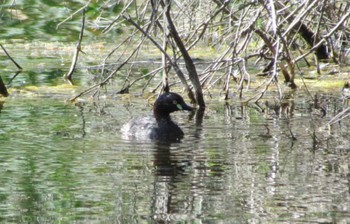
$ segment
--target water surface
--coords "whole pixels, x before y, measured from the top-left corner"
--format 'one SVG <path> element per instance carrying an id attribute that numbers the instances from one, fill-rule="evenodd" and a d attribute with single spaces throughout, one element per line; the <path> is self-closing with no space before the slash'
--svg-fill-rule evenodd
<path id="1" fill-rule="evenodd" d="M 273 110 L 262 112 L 258 106 L 243 107 L 238 104 L 210 100 L 203 121 L 199 123 L 187 113 L 175 112 L 174 118 L 184 130 L 186 137 L 178 143 L 134 142 L 121 139 L 118 128 L 131 117 L 152 113 L 146 100 L 141 97 L 132 98 L 127 104 L 117 96 L 96 102 L 87 102 L 76 106 L 65 101 L 63 96 L 9 97 L 3 105 L 0 115 L 0 183 L 0 220 L 7 223 L 54 222 L 66 223 L 80 221 L 87 223 L 115 222 L 128 223 L 177 222 L 200 223 L 274 223 L 307 222 L 326 223 L 331 222 L 350 223 L 349 168 L 349 139 L 348 120 L 343 120 L 329 131 L 321 127 L 344 105 L 336 96 L 324 94 L 325 99 L 333 99 L 334 104 L 329 104 L 325 118 L 313 113 L 312 106 L 298 99 L 278 114 Z"/>
<path id="2" fill-rule="evenodd" d="M 147 92 L 160 82 L 160 77 L 156 76 L 143 97 L 139 94 L 149 77 L 133 86 L 130 97 L 113 94 L 113 88 L 120 90 L 129 71 L 122 69 L 108 87 L 108 96 L 97 101 L 87 97 L 76 105 L 66 101 L 90 84 L 95 75 L 101 72 L 98 67 L 111 49 L 118 45 L 123 33 L 119 30 L 100 35 L 92 25 L 88 24 L 82 45 L 85 53 L 80 55 L 73 79 L 76 87 L 68 87 L 62 77 L 69 69 L 81 25 L 81 15 L 76 16 L 56 29 L 57 24 L 82 7 L 81 1 L 3 1 L 1 16 L 4 25 L 0 28 L 4 46 L 15 60 L 24 68 L 23 72 L 16 75 L 15 67 L 5 55 L 0 56 L 0 75 L 9 88 L 10 98 L 0 99 L 0 223 L 350 223 L 349 119 L 345 118 L 330 128 L 325 124 L 348 105 L 348 101 L 342 99 L 339 93 L 318 93 L 317 102 L 300 90 L 283 103 L 282 108 L 272 100 L 265 104 L 242 106 L 236 96 L 230 101 L 224 103 L 218 95 L 211 98 L 206 94 L 207 108 L 201 123 L 188 113 L 175 113 L 174 118 L 184 130 L 185 138 L 179 143 L 138 142 L 122 140 L 118 129 L 132 117 L 151 114 L 151 108 L 146 98 Z M 160 53 L 139 52 L 145 57 L 140 57 L 145 64 L 135 64 L 130 82 L 155 68 L 150 68 L 155 59 L 161 57 Z M 89 9 L 91 18 L 103 16 L 98 6 Z M 114 15 L 123 5 L 116 5 L 107 15 Z"/>

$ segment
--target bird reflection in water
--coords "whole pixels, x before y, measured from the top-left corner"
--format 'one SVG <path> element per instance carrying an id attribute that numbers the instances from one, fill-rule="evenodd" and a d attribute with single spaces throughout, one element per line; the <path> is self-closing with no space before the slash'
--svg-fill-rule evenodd
<path id="1" fill-rule="evenodd" d="M 186 217 L 191 214 L 192 207 L 190 201 L 192 201 L 194 196 L 188 188 L 192 188 L 192 184 L 190 180 L 190 175 L 188 171 L 192 166 L 190 157 L 190 153 L 186 156 L 178 154 L 183 150 L 171 148 L 171 143 L 157 143 L 155 148 L 154 155 L 155 176 L 154 189 L 152 200 L 152 219 L 158 223 L 166 223 Z"/>

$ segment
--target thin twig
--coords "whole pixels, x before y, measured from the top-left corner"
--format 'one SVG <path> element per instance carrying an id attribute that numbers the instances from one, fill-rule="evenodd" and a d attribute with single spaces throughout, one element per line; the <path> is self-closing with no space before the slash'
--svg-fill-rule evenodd
<path id="1" fill-rule="evenodd" d="M 324 125 L 327 126 L 328 126 L 338 122 L 343 119 L 349 116 L 350 116 L 349 110 L 350 112 L 350 107 L 347 108 L 339 113 L 335 116 L 328 122 Z"/>
<path id="2" fill-rule="evenodd" d="M 104 29 L 103 29 L 102 33 L 106 33 L 107 32 L 112 28 L 116 21 L 120 19 L 123 14 L 128 10 L 131 5 L 132 4 L 136 1 L 134 0 L 131 1 L 126 5 L 115 19 Z"/>
<path id="3" fill-rule="evenodd" d="M 121 68 L 133 57 L 137 50 L 137 49 L 130 54 L 128 58 L 123 61 L 116 69 L 103 80 L 100 82 L 90 87 L 77 95 L 70 99 L 70 101 L 74 101 L 75 100 L 83 95 L 84 95 L 106 84 L 110 79 L 114 77 Z"/>
<path id="4" fill-rule="evenodd" d="M 158 42 L 153 39 L 150 35 L 137 24 L 129 17 L 123 15 L 123 18 L 134 26 L 139 30 L 163 53 L 171 65 L 174 69 L 189 94 L 189 96 L 191 99 L 191 101 L 195 102 L 195 97 L 194 99 L 192 91 L 187 83 L 186 79 L 183 73 L 176 63 L 171 58 L 163 49 L 158 43 Z"/>
<path id="5" fill-rule="evenodd" d="M 316 44 L 307 52 L 294 59 L 294 63 L 297 62 L 307 56 L 315 50 L 325 42 L 326 42 L 327 39 L 346 21 L 350 15 L 350 11 L 348 11 L 342 18 L 333 28 L 333 29 L 329 31 L 326 35 L 324 35 L 322 39 Z"/>
<path id="6" fill-rule="evenodd" d="M 19 70 L 22 70 L 22 67 L 11 57 L 1 43 L 0 46 L 3 50 L 6 55 L 15 65 Z"/>
<path id="7" fill-rule="evenodd" d="M 67 21 L 71 19 L 77 14 L 86 9 L 89 5 L 91 1 L 92 0 L 89 0 L 85 5 L 73 13 L 64 20 L 61 22 L 57 24 L 56 29 L 60 28 L 58 27 L 60 26 Z"/>
<path id="8" fill-rule="evenodd" d="M 81 96 L 86 94 L 106 84 L 109 80 L 113 78 L 122 67 L 129 62 L 129 61 L 139 50 L 143 42 L 142 40 L 138 45 L 122 63 L 120 63 L 118 67 L 105 78 L 105 79 L 98 83 L 90 87 L 84 91 L 74 97 L 70 99 L 70 101 L 74 101 L 75 100 Z M 126 88 L 128 88 L 127 86 Z"/>
<path id="9" fill-rule="evenodd" d="M 78 42 L 73 56 L 72 63 L 70 69 L 67 74 L 64 75 L 64 77 L 72 86 L 73 84 L 72 77 L 76 66 L 79 54 L 79 53 L 81 50 L 81 44 L 83 37 L 85 25 L 85 9 L 83 9 L 82 24 L 82 25 L 80 33 Z"/>

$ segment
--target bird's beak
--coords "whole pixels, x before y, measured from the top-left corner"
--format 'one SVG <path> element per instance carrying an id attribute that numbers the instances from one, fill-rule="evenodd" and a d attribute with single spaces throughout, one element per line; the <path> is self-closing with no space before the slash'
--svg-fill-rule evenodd
<path id="1" fill-rule="evenodd" d="M 179 110 L 183 110 L 192 111 L 194 108 L 190 106 L 189 106 L 186 104 L 178 104 L 176 105 Z"/>

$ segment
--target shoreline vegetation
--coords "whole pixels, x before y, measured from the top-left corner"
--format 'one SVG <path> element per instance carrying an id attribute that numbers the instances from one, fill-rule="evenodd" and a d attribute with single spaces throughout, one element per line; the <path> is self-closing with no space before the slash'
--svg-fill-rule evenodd
<path id="1" fill-rule="evenodd" d="M 295 90 L 299 87 L 307 87 L 304 80 L 323 80 L 317 84 L 323 89 L 327 86 L 339 86 L 341 91 L 341 80 L 346 84 L 348 80 L 349 48 L 350 31 L 347 27 L 350 15 L 350 4 L 336 1 L 318 1 L 293 3 L 289 1 L 245 1 L 235 2 L 219 0 L 203 0 L 175 2 L 169 0 L 145 1 L 133 1 L 112 2 L 106 1 L 96 2 L 88 1 L 84 4 L 74 4 L 65 6 L 68 10 L 57 14 L 55 20 L 50 26 L 55 25 L 55 29 L 50 30 L 58 33 L 66 30 L 75 34 L 75 47 L 69 44 L 65 46 L 59 41 L 52 43 L 33 38 L 29 41 L 19 41 L 15 38 L 2 46 L 11 48 L 11 45 L 18 49 L 27 44 L 26 50 L 32 50 L 31 44 L 38 46 L 48 55 L 60 53 L 65 70 L 62 75 L 70 84 L 76 85 L 76 74 L 87 71 L 92 77 L 83 91 L 71 97 L 70 101 L 74 101 L 83 96 L 98 96 L 103 92 L 117 88 L 120 94 L 128 93 L 135 86 L 143 85 L 141 93 L 151 84 L 153 93 L 167 92 L 171 88 L 184 89 L 192 103 L 199 108 L 205 109 L 204 95 L 211 92 L 215 89 L 224 95 L 225 101 L 235 94 L 237 101 L 258 102 L 270 91 L 280 100 L 284 97 L 283 89 Z M 25 24 L 29 17 L 22 5 L 12 4 L 4 6 L 3 14 L 6 21 L 20 21 Z M 329 81 L 324 82 L 324 74 L 335 75 Z M 20 50 L 16 50 L 15 61 Z M 46 6 L 52 14 L 52 8 Z M 56 8 L 63 7 L 57 3 Z M 2 89 L 6 86 L 2 81 Z M 115 87 L 116 79 L 119 86 Z"/>

